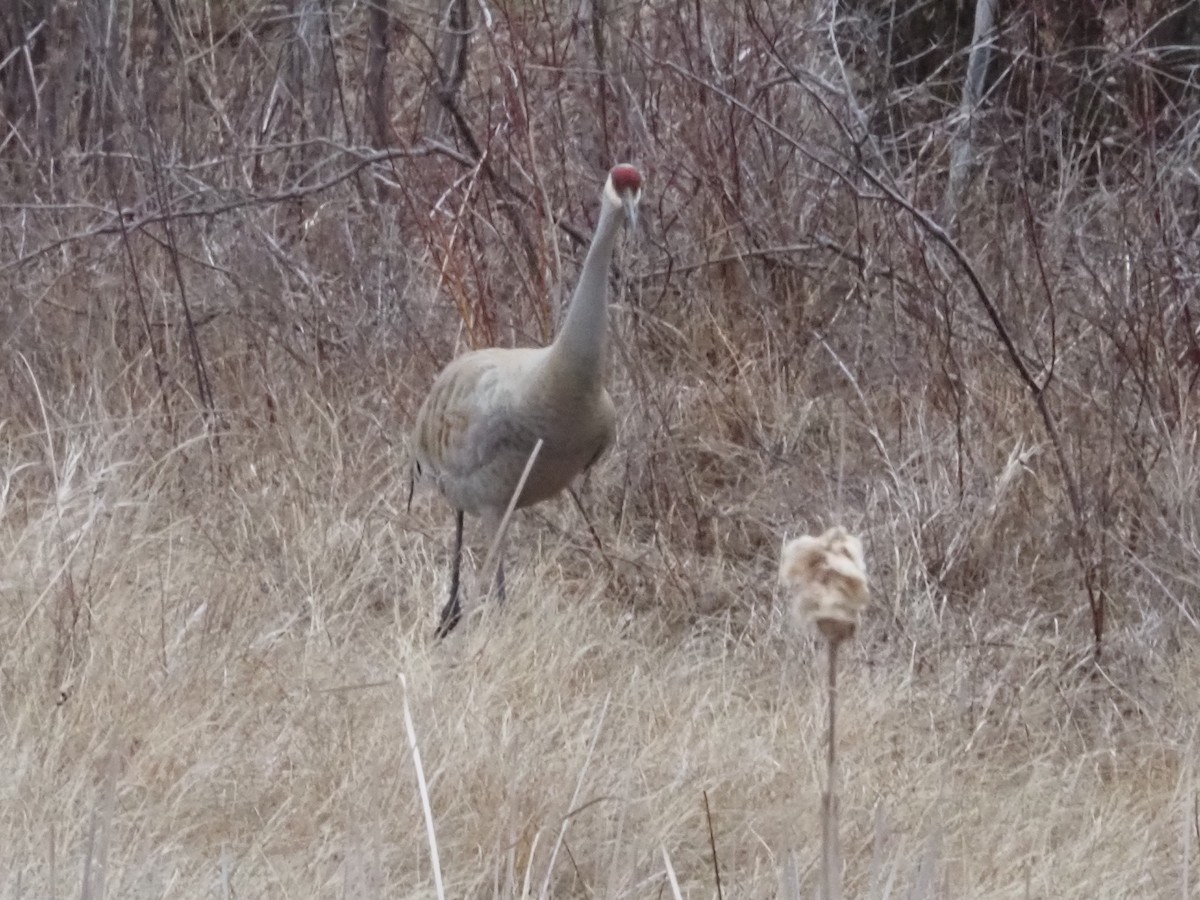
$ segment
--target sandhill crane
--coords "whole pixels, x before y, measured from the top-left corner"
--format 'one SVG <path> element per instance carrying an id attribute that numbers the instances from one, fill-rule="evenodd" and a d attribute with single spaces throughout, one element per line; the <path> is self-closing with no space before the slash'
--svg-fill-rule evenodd
<path id="1" fill-rule="evenodd" d="M 436 635 L 446 636 L 461 619 L 459 588 L 464 512 L 482 516 L 487 533 L 495 535 L 539 439 L 542 443 L 515 506 L 526 507 L 556 495 L 600 457 L 614 439 L 615 409 L 603 382 L 607 321 L 607 279 L 616 238 L 623 222 L 635 223 L 642 187 L 642 175 L 632 165 L 620 164 L 611 169 L 603 190 L 600 217 L 562 327 L 551 346 L 540 348 L 490 348 L 470 352 L 452 361 L 435 380 L 418 413 L 412 435 L 417 474 L 429 475 L 457 513 L 449 599 L 442 611 Z M 503 562 L 497 567 L 496 584 L 500 598 L 504 592 Z"/>

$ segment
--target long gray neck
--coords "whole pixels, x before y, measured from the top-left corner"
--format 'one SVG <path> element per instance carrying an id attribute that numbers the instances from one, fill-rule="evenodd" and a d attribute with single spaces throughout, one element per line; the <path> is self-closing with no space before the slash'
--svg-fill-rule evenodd
<path id="1" fill-rule="evenodd" d="M 616 238 L 624 219 L 623 208 L 604 202 L 601 215 L 576 288 L 572 296 L 563 326 L 552 346 L 551 363 L 557 374 L 571 377 L 580 388 L 590 382 L 599 387 L 602 375 L 607 325 L 607 281 Z"/>

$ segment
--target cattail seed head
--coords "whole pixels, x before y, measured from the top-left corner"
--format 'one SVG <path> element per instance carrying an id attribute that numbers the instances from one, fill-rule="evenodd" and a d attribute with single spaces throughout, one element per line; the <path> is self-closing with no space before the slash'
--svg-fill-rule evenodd
<path id="1" fill-rule="evenodd" d="M 857 626 L 859 613 L 867 604 L 869 596 L 861 541 L 838 525 L 817 537 L 805 535 L 784 543 L 781 554 L 779 580 L 789 597 L 792 620 L 814 625 L 829 642 L 838 643 L 853 636 Z"/>

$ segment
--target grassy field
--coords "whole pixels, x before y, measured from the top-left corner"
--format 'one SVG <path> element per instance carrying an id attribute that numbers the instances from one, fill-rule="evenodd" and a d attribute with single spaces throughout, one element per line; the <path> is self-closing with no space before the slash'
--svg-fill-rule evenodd
<path id="1" fill-rule="evenodd" d="M 708 594 L 663 613 L 600 563 L 640 565 L 639 579 L 671 581 L 672 573 L 650 548 L 604 529 L 605 556 L 590 548 L 568 502 L 518 521 L 509 605 L 485 612 L 442 645 L 430 636 L 445 584 L 446 510 L 420 501 L 404 515 L 392 456 L 344 410 L 300 433 L 284 430 L 213 490 L 194 471 L 208 454 L 202 445 L 155 451 L 140 422 L 80 414 L 58 441 L 8 430 L 4 519 L 4 744 L 3 817 L 7 896 L 64 896 L 103 882 L 109 896 L 431 896 L 433 876 L 411 743 L 420 749 L 447 896 L 663 896 L 668 857 L 686 896 L 714 896 L 712 833 L 725 896 L 791 896 L 789 884 L 812 884 L 819 836 L 823 706 L 821 656 L 771 609 L 774 558 L 687 557 L 677 564 L 703 574 Z M 953 611 L 932 591 L 912 591 L 892 519 L 868 539 L 879 601 L 842 666 L 843 831 L 849 896 L 1186 896 L 1195 878 L 1195 723 L 1200 720 L 1200 654 L 1180 626 L 1130 622 L 1112 633 L 1109 665 L 1097 676 L 1077 664 L 1077 623 L 1031 607 L 1022 615 Z"/>
<path id="2" fill-rule="evenodd" d="M 884 116 L 833 44 L 826 5 L 715 4 L 707 12 L 594 5 L 611 43 L 546 5 L 502 4 L 476 23 L 467 78 L 430 74 L 429 59 L 457 49 L 433 11 L 405 10 L 409 36 L 391 44 L 391 153 L 364 144 L 371 104 L 360 57 L 375 24 L 358 7 L 334 11 L 322 50 L 293 66 L 309 13 L 257 26 L 264 4 L 207 3 L 207 28 L 171 26 L 196 51 L 156 85 L 129 77 L 112 150 L 70 149 L 51 167 L 30 119 L 4 151 L 0 340 L 0 897 L 794 898 L 814 896 L 819 878 L 826 703 L 823 647 L 788 617 L 775 579 L 784 538 L 840 524 L 863 538 L 873 601 L 841 659 L 838 711 L 845 896 L 871 898 L 1191 898 L 1199 889 L 1200 445 L 1196 408 L 1199 254 L 1189 176 L 1199 127 L 1185 108 L 1168 140 L 1121 132 L 1122 154 L 1047 137 L 1050 119 L 1005 120 L 1003 102 L 978 134 L 980 165 L 953 229 L 936 228 L 952 128 L 935 85 L 907 95 L 904 140 L 851 140 Z M 647 173 L 641 226 L 618 246 L 609 383 L 619 414 L 617 445 L 577 491 L 516 516 L 508 541 L 508 603 L 481 603 L 488 536 L 468 524 L 467 621 L 447 642 L 432 637 L 448 584 L 452 513 L 427 484 L 409 502 L 407 431 L 433 375 L 459 351 L 546 342 L 577 274 L 607 166 L 628 157 Z M 131 73 L 149 40 L 134 16 L 122 21 Z"/>
<path id="3" fill-rule="evenodd" d="M 51 410 L 44 429 L 5 424 L 2 629 L 5 888 L 9 896 L 62 896 L 103 883 L 109 896 L 431 896 L 433 868 L 413 759 L 420 749 L 447 896 L 665 896 L 667 858 L 686 897 L 715 895 L 711 826 L 724 896 L 792 896 L 790 884 L 811 885 L 818 853 L 824 702 L 822 656 L 781 614 L 773 586 L 777 547 L 733 554 L 741 522 L 716 523 L 710 550 L 674 548 L 637 516 L 622 520 L 612 499 L 630 443 L 594 474 L 583 495 L 603 548 L 568 499 L 518 518 L 512 540 L 509 604 L 484 611 L 443 645 L 431 639 L 435 612 L 445 593 L 450 514 L 427 490 L 406 514 L 404 466 L 372 421 L 372 399 L 340 388 L 335 395 L 301 394 L 277 426 L 225 432 L 218 455 L 205 439 L 167 446 L 148 416 L 116 416 L 92 398 Z M 932 585 L 912 506 L 929 486 L 912 474 L 839 502 L 857 480 L 845 474 L 803 494 L 766 470 L 728 518 L 849 519 L 866 537 L 876 601 L 844 659 L 840 694 L 846 884 L 851 896 L 1187 896 L 1195 882 L 1196 756 L 1200 663 L 1191 626 L 1148 600 L 1114 618 L 1102 669 L 1091 668 L 1082 614 L 1033 596 L 1033 575 L 996 547 L 978 598 L 964 608 Z M 625 429 L 638 434 L 639 404 L 626 396 Z M 832 471 L 850 472 L 854 460 L 832 458 Z"/>

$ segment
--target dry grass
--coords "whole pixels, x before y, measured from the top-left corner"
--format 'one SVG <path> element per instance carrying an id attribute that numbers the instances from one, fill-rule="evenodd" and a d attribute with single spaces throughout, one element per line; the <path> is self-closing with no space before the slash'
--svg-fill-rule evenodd
<path id="1" fill-rule="evenodd" d="M 258 2 L 207 3 L 204 21 L 165 21 L 139 0 L 113 40 L 130 77 L 111 81 L 115 105 L 63 93 L 64 119 L 12 118 L 0 163 L 0 683 L 0 897 L 433 897 L 435 845 L 446 897 L 716 897 L 747 898 L 812 896 L 819 879 L 825 671 L 816 641 L 789 628 L 774 586 L 781 540 L 837 522 L 864 539 L 873 600 L 839 662 L 840 837 L 848 898 L 1189 897 L 1200 883 L 1196 770 L 1200 693 L 1200 439 L 1196 424 L 1198 243 L 1189 199 L 1200 126 L 1181 88 L 1170 134 L 1119 131 L 1145 110 L 1106 110 L 1092 156 L 1069 128 L 1070 98 L 1037 94 L 1038 66 L 1014 72 L 979 131 L 980 166 L 949 249 L 910 213 L 938 205 L 954 123 L 936 117 L 955 69 L 881 97 L 861 88 L 827 3 L 588 6 L 607 20 L 584 25 L 555 3 L 492 3 L 472 21 L 471 64 L 461 84 L 430 68 L 458 46 L 431 5 L 392 25 L 386 140 L 371 139 L 362 51 L 374 21 L 360 5 L 304 3 L 291 19 Z M 620 413 L 617 446 L 580 489 L 584 514 L 567 498 L 515 515 L 508 541 L 509 604 L 472 614 L 447 643 L 431 637 L 446 588 L 451 513 L 425 488 L 408 512 L 405 432 L 435 371 L 469 344 L 544 341 L 576 272 L 603 171 L 624 157 L 648 174 L 641 231 L 618 251 L 610 389 Z M 487 537 L 468 526 L 467 606 L 481 594 Z M 96 35 L 55 22 L 42 33 L 79 38 L 89 74 L 98 71 Z M 1011 142 L 1013 105 L 1037 95 L 1048 110 Z M 19 59 L 54 84 L 63 43 Z M 1142 59 L 1130 48 L 1108 60 L 1117 76 Z"/>
<path id="2" fill-rule="evenodd" d="M 709 795 L 725 896 L 780 897 L 781 883 L 813 884 L 818 848 L 823 675 L 816 652 L 766 615 L 742 628 L 729 615 L 701 617 L 682 629 L 624 598 L 572 536 L 520 521 L 510 605 L 485 612 L 444 645 L 431 640 L 434 610 L 445 584 L 446 510 L 419 501 L 411 519 L 395 513 L 399 480 L 381 489 L 375 473 L 391 463 L 383 445 L 335 421 L 288 435 L 297 450 L 257 456 L 234 488 L 182 492 L 205 453 L 199 446 L 147 451 L 146 422 L 97 418 L 57 438 L 6 431 L 8 486 L 3 519 L 3 746 L 8 772 L 0 782 L 0 819 L 10 896 L 56 896 L 78 891 L 86 866 L 103 873 L 110 896 L 430 896 L 433 874 L 402 712 L 407 697 L 424 763 L 447 896 L 590 896 L 658 896 L 665 886 L 664 847 L 685 895 L 712 894 L 713 874 L 702 795 Z M 1034 611 L 1007 622 L 983 608 L 954 625 L 936 596 L 906 591 L 893 622 L 879 609 L 844 656 L 839 715 L 848 896 L 1184 896 L 1185 858 L 1195 823 L 1196 722 L 1200 720 L 1200 657 L 1193 642 L 1145 641 L 1130 627 L 1113 635 L 1113 672 L 1093 679 L 1064 663 L 1076 642 Z M 738 593 L 772 578 L 776 560 L 767 554 L 715 579 L 712 590 Z M 872 551 L 886 571 L 903 552 L 879 536 Z M 579 530 L 567 503 L 549 513 Z"/>

